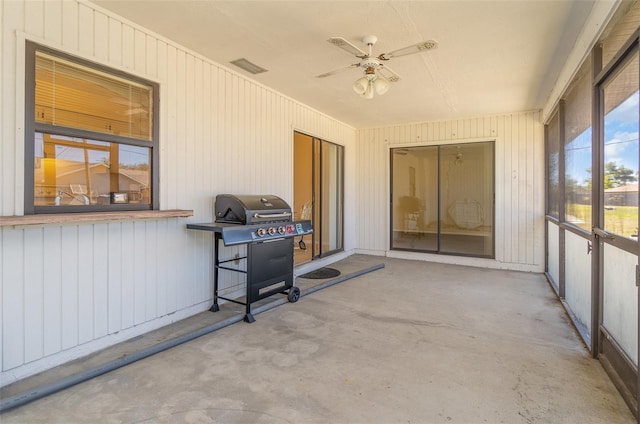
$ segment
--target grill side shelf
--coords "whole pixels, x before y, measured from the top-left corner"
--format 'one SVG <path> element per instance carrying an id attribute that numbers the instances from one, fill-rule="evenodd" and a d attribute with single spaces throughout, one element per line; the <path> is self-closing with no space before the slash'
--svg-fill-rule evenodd
<path id="1" fill-rule="evenodd" d="M 314 231 L 310 220 L 303 220 L 297 221 L 275 222 L 247 225 L 213 222 L 215 223 L 207 223 L 187 224 L 188 229 L 202 230 L 214 232 L 220 234 L 225 246 L 229 246 L 274 240 L 311 234 Z M 271 227 L 279 227 L 282 226 L 291 227 L 291 231 L 283 234 L 277 233 L 258 236 L 257 232 L 259 228 L 265 229 Z"/>

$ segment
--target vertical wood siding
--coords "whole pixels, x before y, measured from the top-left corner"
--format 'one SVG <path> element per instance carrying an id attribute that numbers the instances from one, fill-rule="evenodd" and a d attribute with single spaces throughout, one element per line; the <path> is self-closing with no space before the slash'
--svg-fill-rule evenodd
<path id="1" fill-rule="evenodd" d="M 271 193 L 293 201 L 293 132 L 295 128 L 345 146 L 347 164 L 354 163 L 356 130 L 251 81 L 184 48 L 84 2 L 63 0 L 31 0 L 0 2 L 0 44 L 3 50 L 0 65 L 0 213 L 6 216 L 23 214 L 23 113 L 17 106 L 21 98 L 23 59 L 19 54 L 22 34 L 32 40 L 160 83 L 160 203 L 162 209 L 194 209 L 193 219 L 169 219 L 69 225 L 48 225 L 22 228 L 2 227 L 0 234 L 0 263 L 2 348 L 0 354 L 2 385 L 210 307 L 212 235 L 185 229 L 186 222 L 212 221 L 213 196 L 221 192 Z M 230 291 L 242 289 L 241 276 L 222 276 L 222 284 Z M 345 193 L 355 193 L 355 166 L 347 167 Z M 352 225 L 345 233 L 345 250 L 355 249 L 355 229 Z M 346 198 L 345 211 L 353 213 L 355 199 Z M 242 247 L 226 252 L 231 258 Z"/>
<path id="2" fill-rule="evenodd" d="M 506 264 L 523 265 L 529 268 L 542 270 L 544 265 L 544 208 L 543 129 L 539 112 L 524 112 L 505 115 L 412 124 L 359 130 L 357 137 L 357 159 L 360 179 L 358 197 L 357 248 L 366 252 L 385 252 L 389 245 L 389 198 L 389 148 L 395 145 L 434 145 L 458 141 L 463 142 L 470 140 L 495 140 L 495 192 L 496 198 L 495 215 L 496 261 Z M 370 231 L 379 228 L 386 231 Z"/>

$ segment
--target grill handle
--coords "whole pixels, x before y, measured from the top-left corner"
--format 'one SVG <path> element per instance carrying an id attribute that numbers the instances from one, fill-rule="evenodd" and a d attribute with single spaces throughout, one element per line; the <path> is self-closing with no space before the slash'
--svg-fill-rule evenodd
<path id="1" fill-rule="evenodd" d="M 282 212 L 284 213 L 270 214 L 264 214 L 254 213 L 253 218 L 260 219 L 282 218 L 287 218 L 291 217 L 292 214 L 289 212 Z"/>

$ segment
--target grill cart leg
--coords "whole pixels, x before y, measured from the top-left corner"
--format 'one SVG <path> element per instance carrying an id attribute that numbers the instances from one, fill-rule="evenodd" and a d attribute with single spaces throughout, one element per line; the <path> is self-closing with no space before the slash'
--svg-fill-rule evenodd
<path id="1" fill-rule="evenodd" d="M 255 319 L 251 313 L 251 303 L 252 299 L 251 288 L 251 283 L 249 279 L 247 279 L 246 286 L 246 295 L 245 314 L 244 321 L 248 323 L 252 323 L 255 322 Z"/>
<path id="2" fill-rule="evenodd" d="M 220 263 L 219 258 L 219 242 L 221 239 L 221 235 L 218 233 L 214 233 L 214 260 L 213 279 L 214 287 L 213 300 L 213 304 L 208 311 L 215 312 L 220 310 L 218 303 L 218 283 L 219 267 Z"/>
<path id="3" fill-rule="evenodd" d="M 252 323 L 255 322 L 255 317 L 254 319 L 253 315 L 249 312 L 245 314 L 244 321 L 248 323 Z"/>

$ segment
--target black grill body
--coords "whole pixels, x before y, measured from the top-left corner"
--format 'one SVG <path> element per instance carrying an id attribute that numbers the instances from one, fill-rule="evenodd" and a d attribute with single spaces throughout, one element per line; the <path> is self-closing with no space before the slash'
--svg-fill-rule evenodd
<path id="1" fill-rule="evenodd" d="M 292 215 L 290 206 L 276 195 L 236 195 L 222 194 L 216 196 L 215 209 L 216 223 L 187 224 L 187 228 L 214 232 L 214 303 L 210 310 L 215 312 L 219 310 L 218 299 L 222 299 L 247 306 L 244 319 L 248 322 L 256 321 L 251 313 L 251 303 L 278 293 L 287 294 L 290 302 L 298 301 L 300 290 L 293 286 L 293 261 L 294 237 L 313 233 L 313 229 L 310 221 L 291 221 Z M 220 269 L 246 274 L 246 297 L 245 302 L 218 296 L 218 278 Z M 226 246 L 247 244 L 247 257 L 223 261 L 219 261 L 220 241 Z M 245 260 L 246 269 L 239 269 L 227 266 L 227 262 Z"/>
<path id="2" fill-rule="evenodd" d="M 287 203 L 279 197 L 271 195 L 239 195 L 221 194 L 216 197 L 215 206 L 215 212 L 216 222 L 222 223 L 245 224 L 251 224 L 273 222 L 281 222 L 290 221 L 292 217 L 291 213 L 291 209 Z"/>

